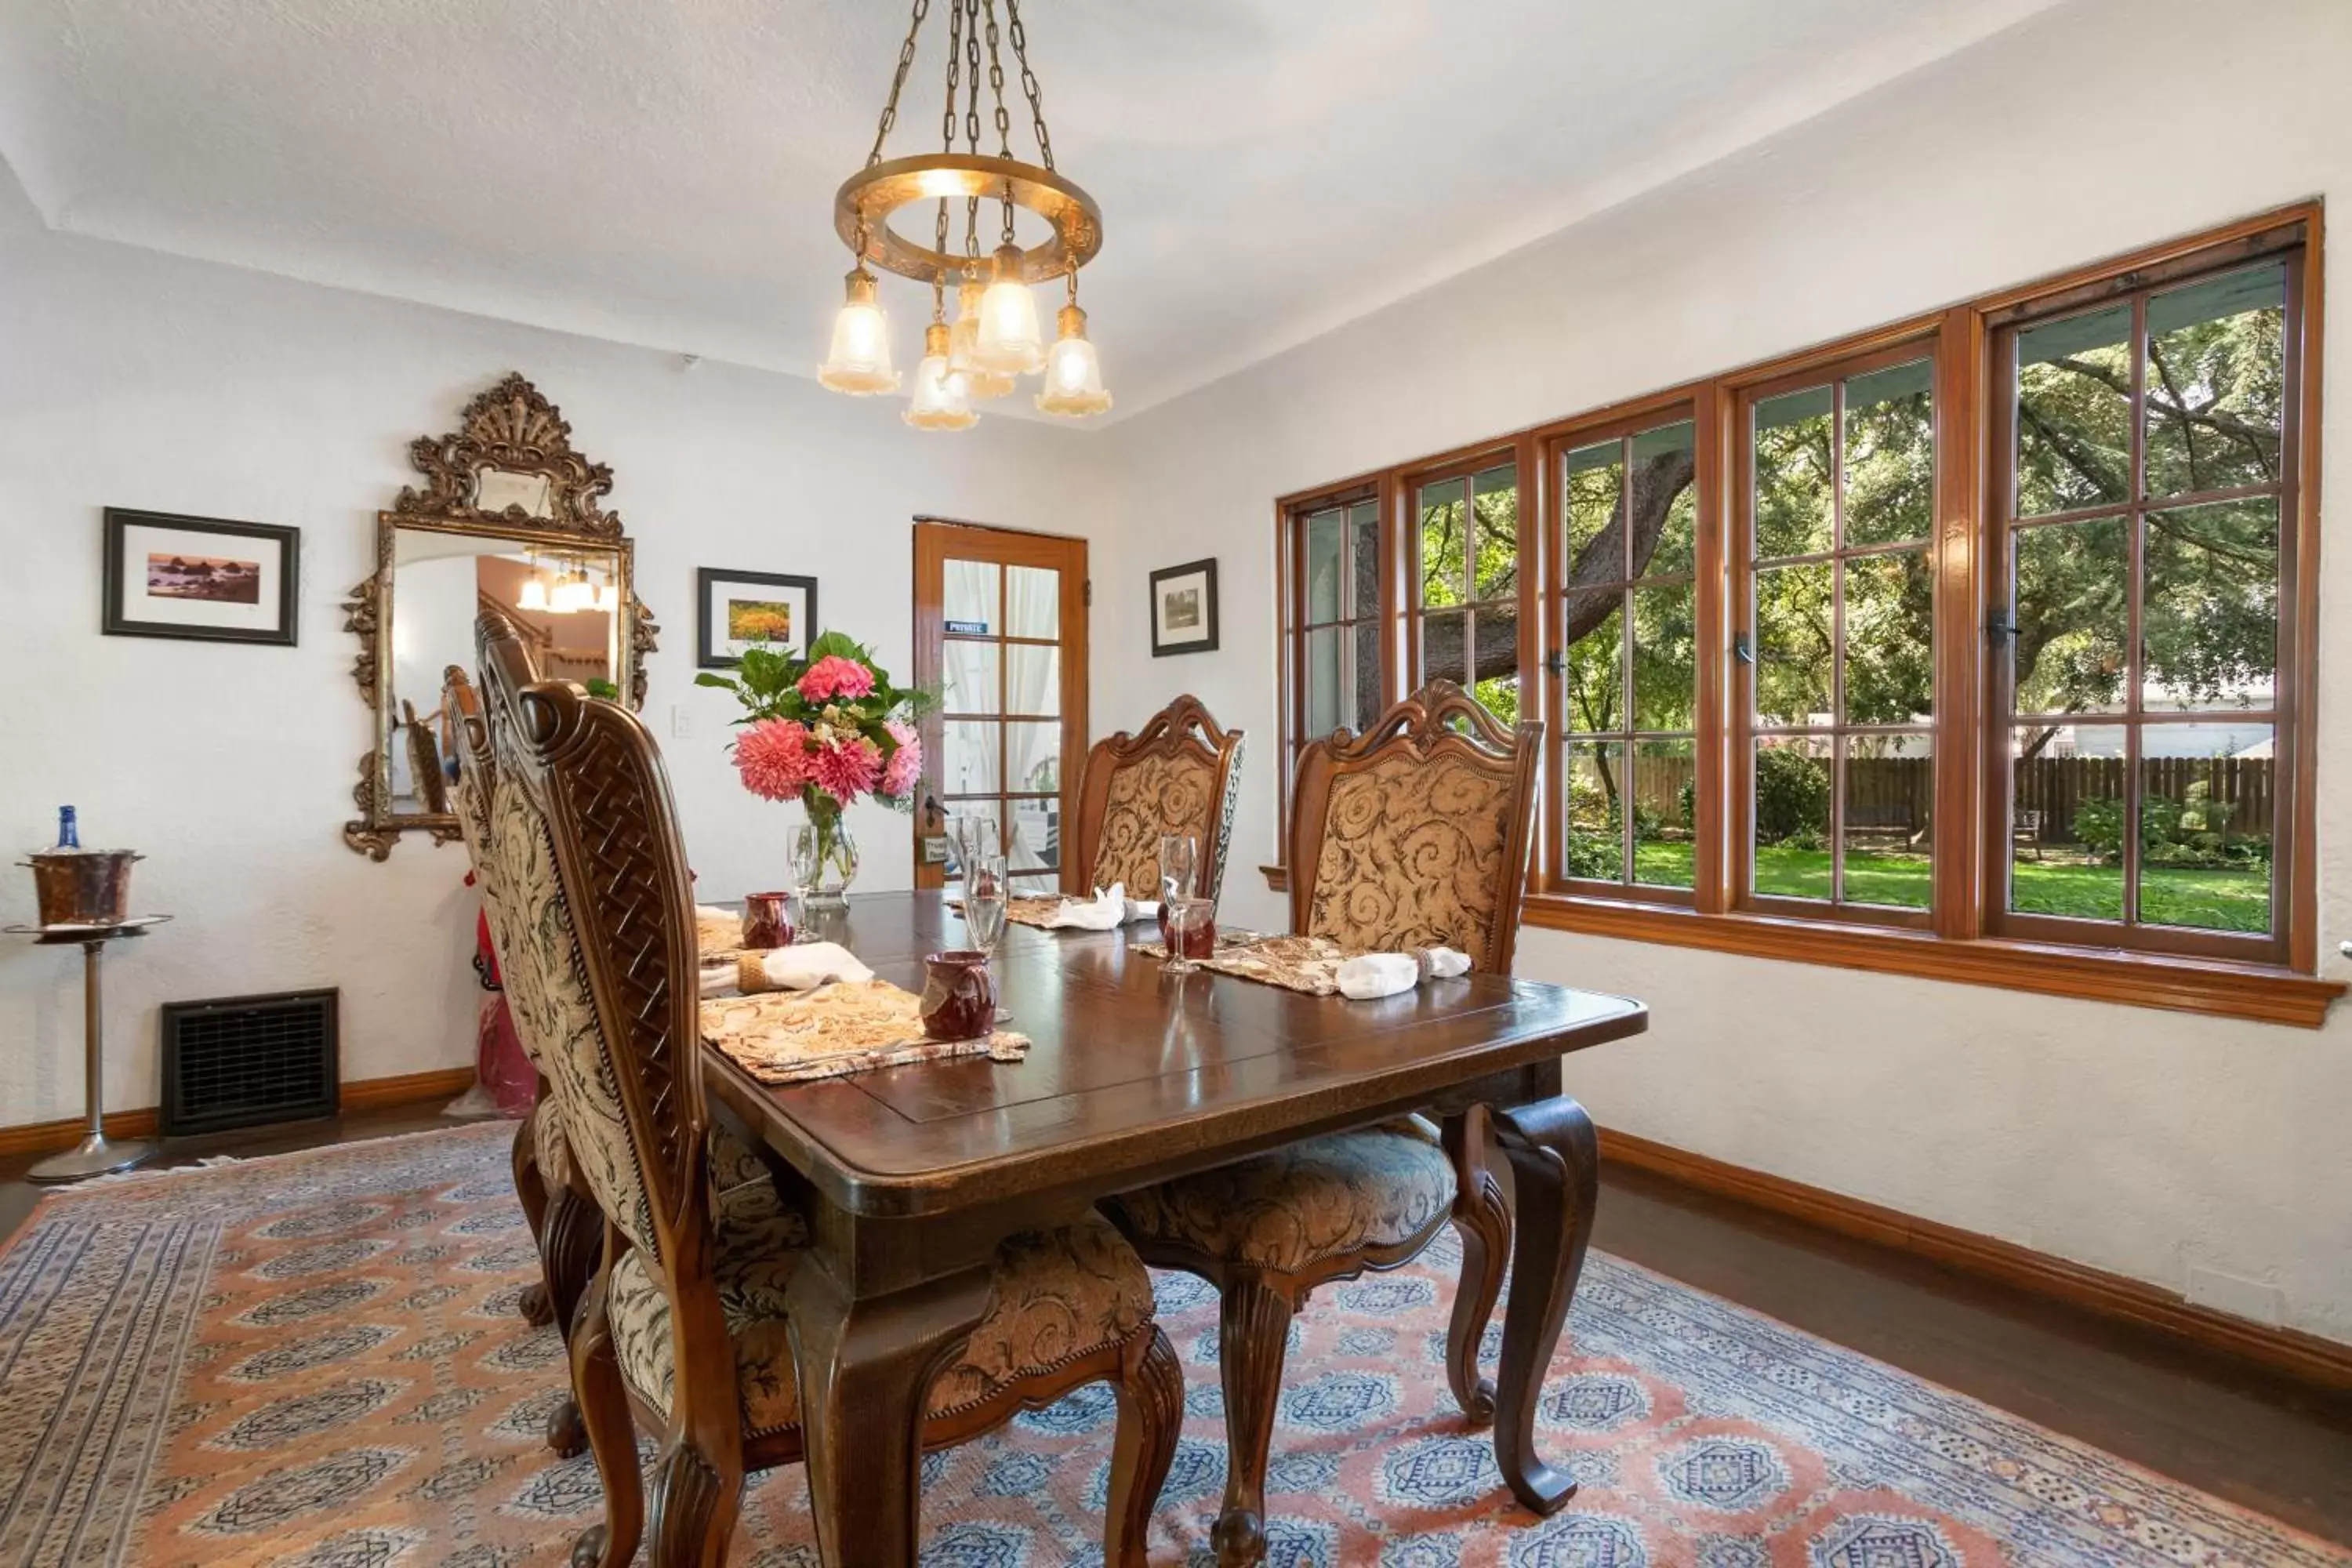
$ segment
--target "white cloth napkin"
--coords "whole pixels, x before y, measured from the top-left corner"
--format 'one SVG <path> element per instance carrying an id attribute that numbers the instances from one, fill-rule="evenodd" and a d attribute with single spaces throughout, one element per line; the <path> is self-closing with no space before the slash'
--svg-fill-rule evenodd
<path id="1" fill-rule="evenodd" d="M 745 993 L 784 990 L 809 990 L 832 982 L 861 983 L 871 979 L 874 973 L 840 944 L 830 942 L 813 942 L 761 952 L 748 952 L 740 955 L 736 966 L 736 984 Z"/>
<path id="2" fill-rule="evenodd" d="M 1334 976 L 1342 994 L 1351 999 L 1377 999 L 1412 990 L 1424 978 L 1451 978 L 1468 973 L 1468 956 L 1451 948 L 1436 947 L 1408 952 L 1381 952 L 1360 955 L 1341 963 Z"/>
<path id="3" fill-rule="evenodd" d="M 1047 921 L 1048 928 L 1109 931 L 1131 921 L 1157 918 L 1159 907 L 1156 902 L 1126 899 L 1123 883 L 1116 883 L 1099 891 L 1090 900 L 1065 899 Z"/>

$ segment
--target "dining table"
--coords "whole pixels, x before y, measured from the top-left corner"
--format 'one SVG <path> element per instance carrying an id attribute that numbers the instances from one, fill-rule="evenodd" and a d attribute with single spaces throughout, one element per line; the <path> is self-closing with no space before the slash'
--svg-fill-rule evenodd
<path id="1" fill-rule="evenodd" d="M 1494 1444 L 1501 1475 L 1522 1504 L 1538 1513 L 1556 1512 L 1575 1491 L 1572 1477 L 1543 1461 L 1533 1444 L 1537 1406 L 1581 1268 L 1597 1194 L 1597 1148 L 1590 1118 L 1561 1091 L 1562 1055 L 1644 1031 L 1644 1005 L 1615 995 L 1486 973 L 1434 981 L 1377 1001 L 1314 995 L 1213 971 L 1174 973 L 1139 947 L 1158 934 L 1149 924 L 1097 932 L 1009 926 L 992 957 L 1000 1002 L 1031 1046 L 1018 1062 L 971 1057 L 771 1087 L 708 1041 L 700 1053 L 705 1100 L 805 1207 L 812 1237 L 785 1297 L 818 1550 L 827 1568 L 913 1568 L 919 1550 L 920 1414 L 930 1376 L 985 1313 L 995 1248 L 1007 1236 L 1076 1220 L 1106 1197 L 1307 1138 L 1415 1114 L 1471 1116 L 1507 1163 L 1515 1240 L 1495 1394 Z M 961 919 L 940 891 L 856 895 L 814 934 L 841 942 L 880 976 L 919 994 L 927 954 L 972 945 Z"/>

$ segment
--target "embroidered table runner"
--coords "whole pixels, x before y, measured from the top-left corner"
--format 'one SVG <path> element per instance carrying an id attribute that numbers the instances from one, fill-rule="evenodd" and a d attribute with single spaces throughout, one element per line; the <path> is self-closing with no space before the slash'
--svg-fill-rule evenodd
<path id="1" fill-rule="evenodd" d="M 1341 964 L 1358 953 L 1327 938 L 1312 936 L 1258 936 L 1253 932 L 1219 931 L 1219 948 L 1213 956 L 1195 961 L 1201 968 L 1317 995 L 1339 994 L 1338 973 Z M 1167 955 L 1163 943 L 1137 943 L 1136 952 L 1164 959 Z"/>
<path id="2" fill-rule="evenodd" d="M 700 1008 L 701 1035 L 763 1083 L 781 1085 L 845 1075 L 877 1068 L 984 1055 L 997 1061 L 1021 1061 L 1031 1045 L 1026 1036 L 1003 1031 L 970 1040 L 941 1042 L 924 1037 L 918 996 L 879 977 L 864 982 L 829 984 L 810 992 L 775 992 L 705 1000 Z"/>
<path id="3" fill-rule="evenodd" d="M 723 963 L 732 963 L 742 950 L 741 922 L 739 917 L 730 914 L 708 914 L 698 911 L 696 920 L 698 949 L 701 964 L 705 967 Z"/>

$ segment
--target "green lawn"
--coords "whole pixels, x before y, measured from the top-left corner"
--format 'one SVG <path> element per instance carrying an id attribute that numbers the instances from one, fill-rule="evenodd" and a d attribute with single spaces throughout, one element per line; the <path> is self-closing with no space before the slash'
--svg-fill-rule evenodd
<path id="1" fill-rule="evenodd" d="M 2229 931 L 2263 933 L 2269 928 L 2270 888 L 2267 868 L 2189 869 L 2148 867 L 2142 873 L 2142 914 L 2147 923 Z M 2012 878 L 2013 909 L 2024 912 L 2116 921 L 2122 917 L 2122 874 L 2120 867 L 2025 859 L 2016 863 Z M 1927 857 L 1911 854 L 1849 854 L 1846 876 L 1849 900 L 1923 910 L 1928 906 L 1932 866 Z M 1769 895 L 1826 900 L 1831 893 L 1832 858 L 1828 852 L 1769 847 L 1757 852 L 1757 891 Z M 1692 880 L 1692 846 L 1686 843 L 1643 842 L 1636 848 L 1637 879 L 1652 886 L 1688 887 Z"/>

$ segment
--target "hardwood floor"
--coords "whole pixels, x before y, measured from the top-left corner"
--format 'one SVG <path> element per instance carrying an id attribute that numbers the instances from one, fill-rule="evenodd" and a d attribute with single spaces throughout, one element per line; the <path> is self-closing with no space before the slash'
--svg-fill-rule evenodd
<path id="1" fill-rule="evenodd" d="M 2336 1542 L 2352 1545 L 2352 1399 L 2331 1395 L 1928 1263 L 1611 1164 L 1605 1168 L 1596 1243 L 1607 1250 Z M 362 1113 L 261 1135 L 236 1134 L 174 1147 L 164 1163 L 189 1163 L 211 1154 L 255 1155 L 459 1124 L 414 1108 Z M 0 1235 L 14 1233 L 41 1193 L 22 1179 L 29 1158 L 0 1161 Z"/>

